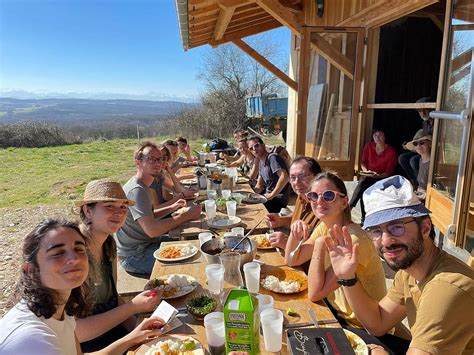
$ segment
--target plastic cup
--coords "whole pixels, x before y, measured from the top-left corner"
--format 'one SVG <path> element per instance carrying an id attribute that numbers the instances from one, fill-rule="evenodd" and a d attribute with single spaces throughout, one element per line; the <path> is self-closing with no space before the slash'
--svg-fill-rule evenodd
<path id="1" fill-rule="evenodd" d="M 273 309 L 267 309 L 261 312 L 260 316 L 261 318 L 261 322 L 264 338 L 265 350 L 269 352 L 277 352 L 281 351 L 282 345 L 283 318 L 283 313 L 279 310 L 271 308 Z"/>
<path id="2" fill-rule="evenodd" d="M 225 270 L 223 264 L 210 264 L 206 266 L 206 274 L 208 282 L 208 288 L 209 292 L 216 295 L 220 295 L 223 289 L 224 281 L 224 274 Z"/>
<path id="3" fill-rule="evenodd" d="M 232 232 L 224 232 L 224 238 L 227 237 L 234 237 L 235 235 L 235 233 L 231 231 Z"/>
<path id="4" fill-rule="evenodd" d="M 259 313 L 267 309 L 273 309 L 274 307 L 274 300 L 272 296 L 270 295 L 262 294 L 258 294 L 256 297 L 258 298 L 259 304 Z"/>
<path id="5" fill-rule="evenodd" d="M 212 355 L 218 355 L 225 354 L 225 337 L 224 314 L 221 312 L 214 312 L 207 314 L 204 318 L 204 324 L 208 346 L 209 346 L 209 353 Z"/>
<path id="6" fill-rule="evenodd" d="M 261 268 L 259 263 L 253 262 L 248 262 L 243 265 L 243 269 L 245 277 L 246 285 L 247 288 L 249 292 L 253 293 L 257 293 L 259 292 L 260 284 L 260 270 Z"/>
<path id="7" fill-rule="evenodd" d="M 199 233 L 198 235 L 200 246 L 201 246 L 207 241 L 211 239 L 212 239 L 213 234 L 208 232 L 201 232 L 203 233 Z"/>
<path id="8" fill-rule="evenodd" d="M 231 196 L 231 190 L 229 190 L 225 189 L 227 190 L 222 190 L 222 197 L 227 199 L 228 198 L 232 197 Z"/>
<path id="9" fill-rule="evenodd" d="M 236 201 L 235 201 L 231 200 L 233 201 L 228 201 L 226 202 L 227 214 L 230 217 L 235 217 L 236 215 L 237 204 Z"/>
<path id="10" fill-rule="evenodd" d="M 209 220 L 215 218 L 216 216 L 216 204 L 214 200 L 206 200 L 204 201 L 205 207 L 205 209 L 207 217 Z"/>
<path id="11" fill-rule="evenodd" d="M 217 195 L 217 191 L 215 190 L 207 190 L 207 196 L 209 200 L 213 200 L 216 199 Z"/>
<path id="12" fill-rule="evenodd" d="M 242 227 L 235 227 L 231 229 L 232 233 L 234 233 L 234 235 L 238 236 L 242 236 L 243 238 L 244 234 L 244 228 Z"/>

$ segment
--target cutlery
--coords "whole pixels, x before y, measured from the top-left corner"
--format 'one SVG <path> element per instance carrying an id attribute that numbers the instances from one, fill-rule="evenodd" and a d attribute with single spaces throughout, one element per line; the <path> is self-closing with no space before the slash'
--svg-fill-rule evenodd
<path id="1" fill-rule="evenodd" d="M 288 260 L 288 266 L 292 266 L 292 261 L 296 252 L 300 249 L 302 244 L 303 244 L 304 239 L 301 239 L 296 248 L 291 252 L 290 252 Z"/>
<path id="2" fill-rule="evenodd" d="M 308 309 L 307 312 L 310 318 L 314 325 L 314 326 L 319 327 L 319 325 L 316 315 L 312 309 Z"/>
<path id="3" fill-rule="evenodd" d="M 231 250 L 231 251 L 235 251 L 236 248 L 246 239 L 248 239 L 249 235 L 257 228 L 264 219 L 266 217 L 264 217 L 243 237 L 239 240 L 239 241 Z"/>
<path id="4" fill-rule="evenodd" d="M 196 261 L 192 261 L 190 262 L 178 262 L 168 263 L 170 264 L 166 263 L 167 264 L 163 263 L 160 263 L 160 266 L 164 266 L 165 267 L 169 266 L 173 266 L 189 264 L 196 264 L 200 262 Z"/>
<path id="5" fill-rule="evenodd" d="M 292 323 L 284 325 L 284 328 L 296 328 L 303 327 L 314 326 L 314 323 L 312 322 L 301 322 L 299 323 Z M 318 321 L 318 325 L 338 324 L 338 321 L 334 319 L 335 320 L 324 320 Z"/>

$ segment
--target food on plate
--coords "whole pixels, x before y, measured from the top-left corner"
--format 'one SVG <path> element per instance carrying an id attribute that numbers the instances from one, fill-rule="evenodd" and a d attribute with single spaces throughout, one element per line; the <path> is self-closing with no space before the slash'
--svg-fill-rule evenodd
<path id="1" fill-rule="evenodd" d="M 180 215 L 185 213 L 189 211 L 190 207 L 183 207 L 179 209 L 174 212 L 173 215 Z"/>
<path id="2" fill-rule="evenodd" d="M 251 237 L 256 243 L 257 244 L 257 248 L 262 248 L 266 249 L 268 248 L 272 248 L 271 244 L 267 235 L 265 234 L 258 234 L 260 235 L 255 235 Z"/>
<path id="3" fill-rule="evenodd" d="M 280 293 L 294 293 L 299 291 L 301 284 L 297 280 L 280 281 L 277 277 L 272 275 L 268 275 L 261 281 L 262 287 L 269 290 Z"/>
<path id="4" fill-rule="evenodd" d="M 298 312 L 293 308 L 288 308 L 286 313 L 287 313 L 288 316 L 294 317 L 298 316 Z"/>
<path id="5" fill-rule="evenodd" d="M 228 198 L 220 197 L 215 200 L 216 204 L 216 209 L 221 212 L 226 212 L 227 210 L 226 206 L 226 202 L 229 201 L 233 200 L 237 202 L 237 204 L 238 206 L 241 200 L 241 199 L 232 196 Z"/>
<path id="6" fill-rule="evenodd" d="M 196 342 L 191 337 L 185 339 L 171 338 L 157 343 L 152 345 L 145 355 L 185 355 L 193 353 L 197 346 Z"/>
<path id="7" fill-rule="evenodd" d="M 159 251 L 159 257 L 165 259 L 174 259 L 191 255 L 195 253 L 197 249 L 196 247 L 190 244 L 182 244 L 184 245 L 173 246 L 167 247 Z"/>
<path id="8" fill-rule="evenodd" d="M 232 251 L 231 248 L 218 248 L 214 249 L 207 251 L 207 254 L 214 255 L 219 255 L 231 253 L 235 252 L 242 255 L 247 253 L 248 252 L 244 249 L 237 248 L 236 250 Z"/>
<path id="9" fill-rule="evenodd" d="M 204 295 L 201 295 L 193 297 L 186 302 L 186 307 L 189 313 L 190 313 L 197 318 L 204 318 L 204 316 L 214 311 L 217 305 L 216 300 L 208 296 Z"/>
<path id="10" fill-rule="evenodd" d="M 368 350 L 367 346 L 363 340 L 356 334 L 352 332 L 345 329 L 343 329 L 345 334 L 348 339 L 350 344 L 354 351 L 356 355 L 368 354 Z"/>
<path id="11" fill-rule="evenodd" d="M 249 182 L 249 178 L 247 177 L 238 177 L 237 179 L 237 183 L 240 184 Z"/>
<path id="12" fill-rule="evenodd" d="M 180 275 L 174 274 L 172 275 L 164 276 L 160 278 L 152 279 L 145 285 L 145 289 L 153 289 L 158 287 L 163 290 L 163 298 L 169 298 L 174 297 L 177 295 L 186 294 L 192 291 L 196 286 L 196 281 L 192 281 L 185 275 Z"/>

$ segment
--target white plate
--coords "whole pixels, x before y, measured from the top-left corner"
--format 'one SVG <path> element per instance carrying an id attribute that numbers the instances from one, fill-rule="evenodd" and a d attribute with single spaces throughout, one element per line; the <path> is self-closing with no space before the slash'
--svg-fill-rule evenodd
<path id="1" fill-rule="evenodd" d="M 262 195 L 254 193 L 251 193 L 242 199 L 242 202 L 250 204 L 254 204 L 263 203 L 267 202 L 267 199 Z"/>
<path id="2" fill-rule="evenodd" d="M 141 345 L 135 352 L 134 354 L 137 355 L 145 355 L 147 351 L 151 349 L 152 345 L 156 344 L 161 341 L 164 341 L 170 339 L 178 339 L 182 340 L 191 338 L 196 344 L 196 349 L 191 352 L 190 353 L 190 354 L 195 355 L 204 355 L 204 350 L 202 344 L 200 343 L 195 339 L 188 335 L 182 335 L 172 334 L 174 335 L 161 336 L 146 343 Z"/>
<path id="3" fill-rule="evenodd" d="M 363 339 L 361 338 L 356 334 L 346 329 L 343 329 L 356 355 L 368 355 L 369 351 L 367 346 Z"/>
<path id="4" fill-rule="evenodd" d="M 184 255 L 176 258 L 166 258 L 160 257 L 160 253 L 165 250 L 171 248 L 179 248 L 183 246 L 184 245 L 172 245 L 170 246 L 162 247 L 154 252 L 154 256 L 157 260 L 162 261 L 179 261 L 187 259 L 197 254 L 198 250 L 198 248 L 194 246 L 190 245 L 193 249 L 193 251 L 189 254 Z"/>
<path id="5" fill-rule="evenodd" d="M 189 179 L 184 179 L 180 181 L 183 185 L 196 185 L 197 183 L 197 178 L 191 178 Z"/>
<path id="6" fill-rule="evenodd" d="M 229 217 L 225 216 L 227 217 L 216 217 L 212 219 L 207 221 L 208 226 L 212 228 L 221 229 L 226 229 L 231 228 L 240 224 L 241 222 L 241 218 L 237 217 Z"/>
<path id="7" fill-rule="evenodd" d="M 162 299 L 172 299 L 180 297 L 188 294 L 192 292 L 196 289 L 199 284 L 197 280 L 193 277 L 188 275 L 180 274 L 168 274 L 170 275 L 162 276 L 151 280 L 146 283 L 144 288 L 145 290 L 150 289 L 157 287 L 156 284 L 150 285 L 153 281 L 157 279 L 161 281 L 166 281 L 169 277 L 175 276 L 186 277 L 186 278 L 190 284 L 189 288 L 184 289 L 173 292 L 170 290 L 166 291 L 162 296 Z"/>

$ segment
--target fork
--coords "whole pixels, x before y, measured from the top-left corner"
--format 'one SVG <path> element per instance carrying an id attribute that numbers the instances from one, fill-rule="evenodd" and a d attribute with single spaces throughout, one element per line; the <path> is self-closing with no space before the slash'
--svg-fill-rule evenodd
<path id="1" fill-rule="evenodd" d="M 293 258 L 296 253 L 301 247 L 301 246 L 304 241 L 304 239 L 302 238 L 295 249 L 291 252 L 290 252 L 288 260 L 289 261 L 288 266 L 291 266 L 292 264 Z"/>

